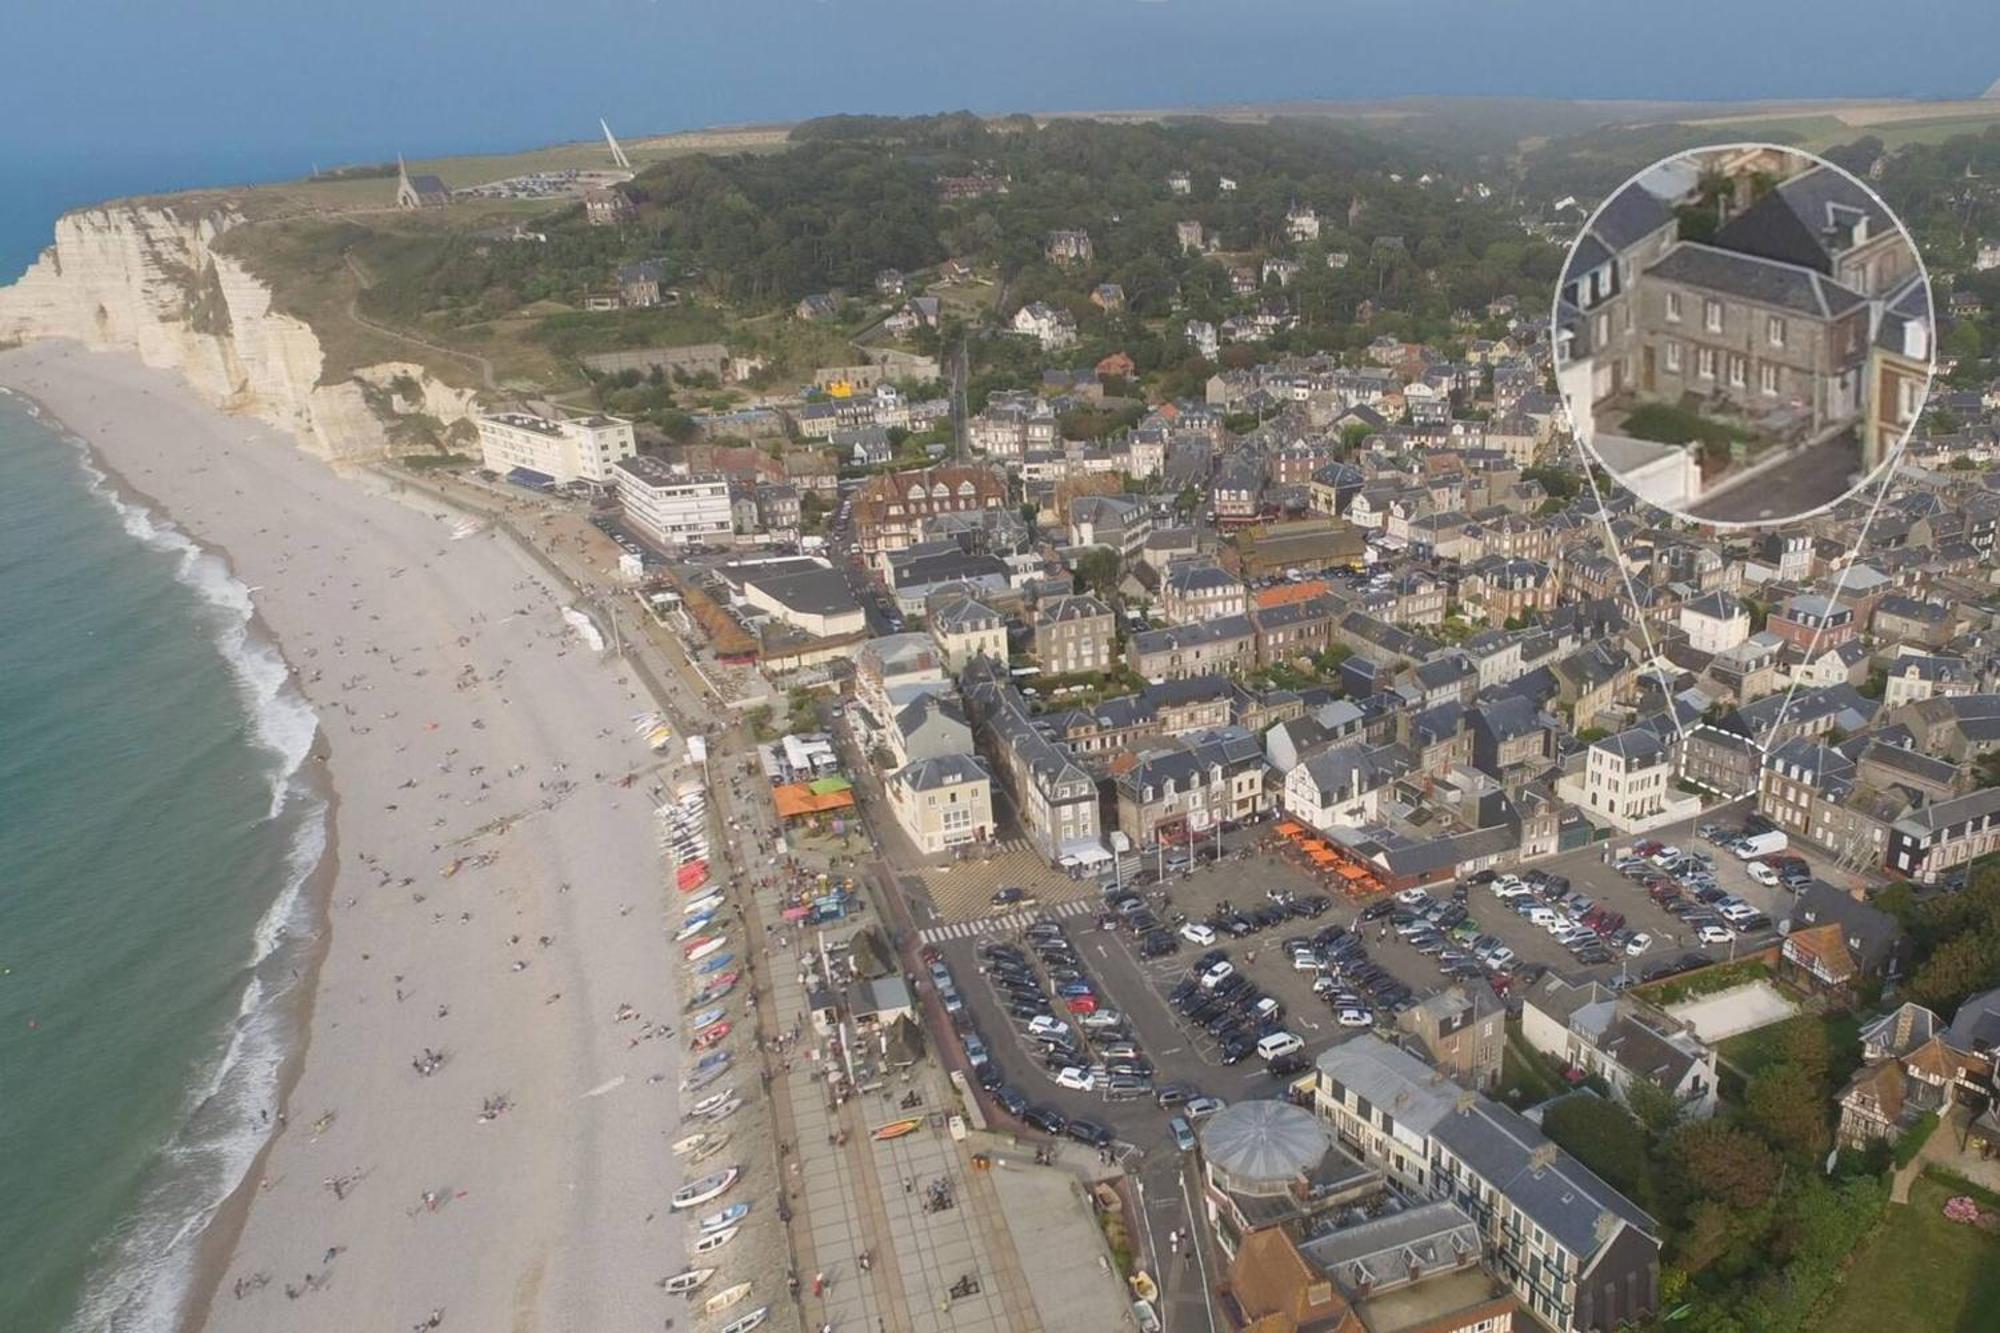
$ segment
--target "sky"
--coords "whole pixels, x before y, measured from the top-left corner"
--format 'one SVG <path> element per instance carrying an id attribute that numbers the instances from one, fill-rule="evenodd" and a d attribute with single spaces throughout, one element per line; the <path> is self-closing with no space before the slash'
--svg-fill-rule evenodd
<path id="1" fill-rule="evenodd" d="M 1886 7 L 1877 0 L 1006 0 L 317 0 L 0 0 L 0 162 L 88 153 L 116 160 L 239 152 L 259 162 L 278 154 L 323 162 L 519 147 L 591 135 L 601 114 L 623 135 L 831 113 L 1088 109 L 1420 94 L 1715 100 L 1840 96 L 1976 96 L 2000 74 L 2000 7 L 1992 0 L 1926 0 Z"/>

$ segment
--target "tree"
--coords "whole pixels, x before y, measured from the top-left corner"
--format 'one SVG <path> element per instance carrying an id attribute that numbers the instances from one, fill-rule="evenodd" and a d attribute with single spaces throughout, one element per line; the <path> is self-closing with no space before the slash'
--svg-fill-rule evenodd
<path id="1" fill-rule="evenodd" d="M 1620 1106 L 1592 1095 L 1576 1094 L 1556 1103 L 1545 1114 L 1543 1128 L 1549 1137 L 1616 1188 L 1646 1207 L 1651 1207 L 1652 1184 L 1646 1137 L 1639 1123 Z"/>
<path id="2" fill-rule="evenodd" d="M 1952 1012 L 1967 995 L 1991 986 L 2000 975 L 2000 940 L 1990 928 L 1975 934 L 1962 935 L 1942 943 L 1919 968 L 1911 981 L 1910 998 L 1939 1012 Z"/>
<path id="3" fill-rule="evenodd" d="M 1671 1135 L 1667 1145 L 1668 1157 L 1683 1180 L 1692 1184 L 1703 1196 L 1738 1210 L 1758 1209 L 1769 1199 L 1779 1180 L 1779 1162 L 1770 1149 L 1754 1135 L 1712 1119 L 1683 1125 Z"/>
<path id="4" fill-rule="evenodd" d="M 1750 1082 L 1747 1097 L 1747 1122 L 1779 1153 L 1799 1163 L 1817 1163 L 1825 1154 L 1830 1142 L 1827 1090 L 1802 1067 L 1780 1062 L 1769 1067 Z"/>
<path id="5" fill-rule="evenodd" d="M 1658 1136 L 1668 1133 L 1679 1123 L 1682 1113 L 1682 1105 L 1671 1093 L 1649 1080 L 1636 1078 L 1628 1086 L 1625 1093 L 1626 1107 L 1651 1135 Z"/>
<path id="6" fill-rule="evenodd" d="M 1116 588 L 1120 575 L 1121 563 L 1117 552 L 1107 547 L 1092 546 L 1076 561 L 1075 572 L 1077 577 L 1087 589 L 1107 598 Z"/>

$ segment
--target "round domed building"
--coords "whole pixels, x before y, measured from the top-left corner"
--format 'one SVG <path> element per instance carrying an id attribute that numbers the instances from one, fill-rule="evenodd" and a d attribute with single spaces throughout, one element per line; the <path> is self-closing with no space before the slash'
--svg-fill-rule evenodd
<path id="1" fill-rule="evenodd" d="M 1282 1100 L 1257 1100 L 1235 1104 L 1205 1120 L 1198 1130 L 1206 1214 L 1219 1243 L 1232 1256 L 1246 1233 L 1266 1227 L 1305 1221 L 1317 1214 L 1382 1190 L 1384 1177 L 1337 1147 L 1328 1128 L 1310 1111 Z"/>

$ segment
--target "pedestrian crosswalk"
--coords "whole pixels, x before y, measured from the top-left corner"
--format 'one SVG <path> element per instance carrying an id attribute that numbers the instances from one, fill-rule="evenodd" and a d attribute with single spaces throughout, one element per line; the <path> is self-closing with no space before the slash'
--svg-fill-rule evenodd
<path id="1" fill-rule="evenodd" d="M 1020 931 L 1038 919 L 1057 918 L 1071 918 L 1091 912 L 1094 905 L 1090 899 L 1077 899 L 1010 913 L 1006 915 L 975 920 L 957 922 L 925 929 L 918 934 L 922 944 L 933 944 L 985 935 L 1005 935 Z"/>

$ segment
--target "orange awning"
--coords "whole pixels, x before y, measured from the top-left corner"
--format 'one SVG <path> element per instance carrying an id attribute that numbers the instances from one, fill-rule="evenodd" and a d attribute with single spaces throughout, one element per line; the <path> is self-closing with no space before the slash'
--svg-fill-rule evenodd
<path id="1" fill-rule="evenodd" d="M 782 818 L 794 818 L 852 808 L 855 802 L 852 790 L 815 792 L 808 784 L 799 783 L 780 786 L 773 790 L 774 805 Z"/>

